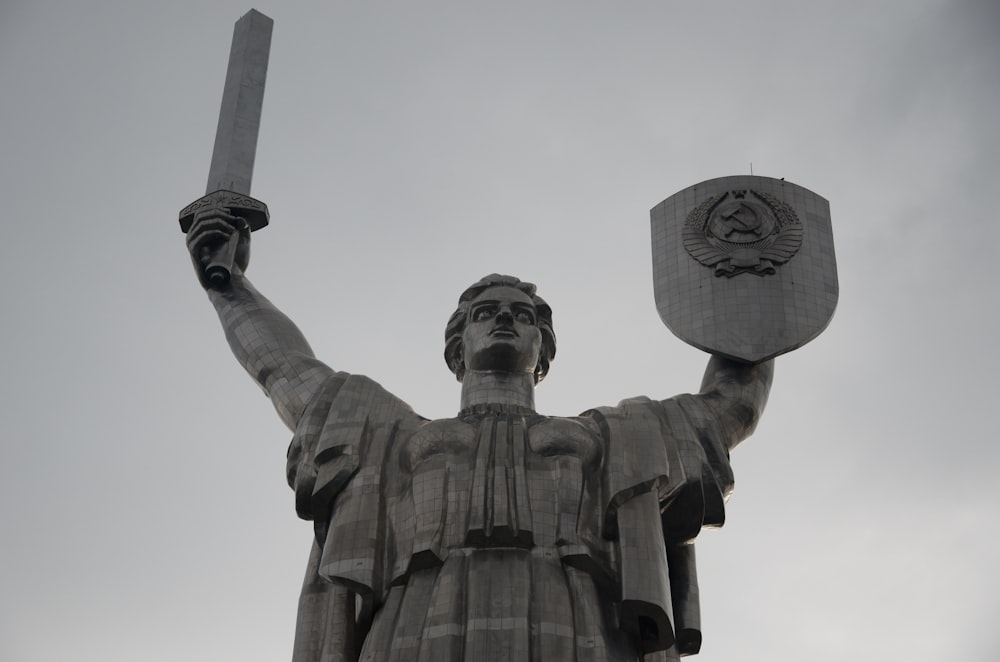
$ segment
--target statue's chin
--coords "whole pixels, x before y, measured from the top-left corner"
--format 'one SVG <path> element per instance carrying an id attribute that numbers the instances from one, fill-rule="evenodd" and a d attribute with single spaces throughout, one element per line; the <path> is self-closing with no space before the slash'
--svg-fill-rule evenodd
<path id="1" fill-rule="evenodd" d="M 537 360 L 523 352 L 516 345 L 516 339 L 511 339 L 510 342 L 498 342 L 474 357 L 467 367 L 467 371 L 486 373 L 507 373 L 511 375 L 518 375 L 528 373 L 532 373 Z"/>

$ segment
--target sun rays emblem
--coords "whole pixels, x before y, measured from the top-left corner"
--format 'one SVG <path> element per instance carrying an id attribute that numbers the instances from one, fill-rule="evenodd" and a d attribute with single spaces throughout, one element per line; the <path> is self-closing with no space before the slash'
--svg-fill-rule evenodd
<path id="1" fill-rule="evenodd" d="M 731 277 L 746 272 L 762 276 L 776 273 L 775 265 L 784 264 L 795 255 L 802 243 L 803 227 L 797 215 L 789 205 L 772 195 L 751 190 L 736 190 L 713 196 L 698 206 L 688 215 L 683 232 L 684 247 L 692 257 L 703 265 L 714 268 L 715 275 Z"/>

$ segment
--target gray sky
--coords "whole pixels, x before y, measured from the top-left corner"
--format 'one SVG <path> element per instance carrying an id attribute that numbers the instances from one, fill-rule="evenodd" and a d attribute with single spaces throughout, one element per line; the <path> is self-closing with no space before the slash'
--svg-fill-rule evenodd
<path id="1" fill-rule="evenodd" d="M 639 394 L 661 397 L 697 389 L 706 356 L 671 336 L 656 315 L 652 293 L 648 208 L 705 178 L 749 173 L 786 178 L 831 200 L 842 296 L 832 326 L 812 344 L 779 360 L 769 408 L 756 434 L 734 453 L 737 484 L 726 527 L 698 539 L 706 661 L 998 660 L 1000 644 L 993 621 L 1000 611 L 998 447 L 989 412 L 996 404 L 1000 226 L 992 215 L 1000 166 L 1000 12 L 995 2 L 896 1 L 892 2 L 260 2 L 276 25 L 253 191 L 271 206 L 272 226 L 255 235 L 250 277 L 302 327 L 318 355 L 336 368 L 370 375 L 430 418 L 455 413 L 460 389 L 442 361 L 444 323 L 463 287 L 495 270 L 534 281 L 554 309 L 560 352 L 537 396 L 540 411 L 564 416 Z M 6 214 L 0 260 L 4 327 L 0 387 L 0 659 L 15 661 L 269 661 L 289 658 L 297 597 L 312 528 L 297 519 L 283 473 L 289 433 L 229 353 L 212 310 L 192 274 L 175 213 L 204 190 L 233 21 L 251 7 L 243 3 L 5 0 L 0 5 L 0 192 Z"/>

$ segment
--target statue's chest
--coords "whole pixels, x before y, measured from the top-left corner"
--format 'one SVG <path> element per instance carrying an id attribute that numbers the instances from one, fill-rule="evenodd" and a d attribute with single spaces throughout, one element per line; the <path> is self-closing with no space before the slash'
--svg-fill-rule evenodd
<path id="1" fill-rule="evenodd" d="M 575 537 L 585 484 L 598 479 L 602 450 L 598 431 L 581 420 L 499 413 L 428 422 L 400 445 L 398 458 L 403 472 L 408 474 L 417 531 L 440 538 L 444 546 L 520 546 L 554 545 L 560 538 Z"/>
<path id="2" fill-rule="evenodd" d="M 404 470 L 417 471 L 420 465 L 427 460 L 444 456 L 451 462 L 459 464 L 498 463 L 505 466 L 512 460 L 523 458 L 526 462 L 538 458 L 544 463 L 544 458 L 572 457 L 587 465 L 600 460 L 601 444 L 597 428 L 575 419 L 528 416 L 500 413 L 465 418 L 428 421 L 403 443 L 400 452 Z"/>

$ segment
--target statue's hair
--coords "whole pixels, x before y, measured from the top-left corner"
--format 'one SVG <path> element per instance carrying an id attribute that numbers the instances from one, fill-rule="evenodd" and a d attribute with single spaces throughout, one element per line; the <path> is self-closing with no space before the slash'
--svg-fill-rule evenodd
<path id="1" fill-rule="evenodd" d="M 540 382 L 548 372 L 550 364 L 556 353 L 556 340 L 553 328 L 551 307 L 536 293 L 536 286 L 512 276 L 496 274 L 490 274 L 468 287 L 460 296 L 457 308 L 448 321 L 445 333 L 446 344 L 444 355 L 447 365 L 459 381 L 463 380 L 465 369 L 462 337 L 467 322 L 471 302 L 486 290 L 495 287 L 512 287 L 524 293 L 530 297 L 536 309 L 537 324 L 541 333 L 541 349 L 538 363 L 534 371 L 535 383 Z"/>

